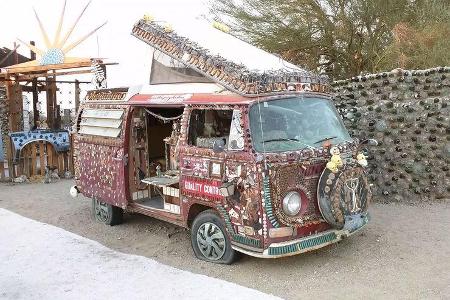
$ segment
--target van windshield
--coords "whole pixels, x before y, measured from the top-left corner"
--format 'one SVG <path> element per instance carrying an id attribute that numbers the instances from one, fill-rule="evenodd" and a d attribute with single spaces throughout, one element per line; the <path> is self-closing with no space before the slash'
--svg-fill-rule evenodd
<path id="1" fill-rule="evenodd" d="M 316 148 L 321 146 L 324 141 L 329 141 L 334 144 L 352 140 L 335 108 L 331 101 L 323 98 L 309 97 L 298 97 L 267 101 L 258 103 L 252 106 L 249 114 L 253 145 L 256 151 L 261 152 L 274 152 L 293 151 L 312 147 Z"/>

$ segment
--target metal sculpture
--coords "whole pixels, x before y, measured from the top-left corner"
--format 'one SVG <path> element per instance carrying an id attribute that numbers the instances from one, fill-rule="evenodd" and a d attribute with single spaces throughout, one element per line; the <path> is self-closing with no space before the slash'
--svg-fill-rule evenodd
<path id="1" fill-rule="evenodd" d="M 83 9 L 73 24 L 65 34 L 61 37 L 62 28 L 63 24 L 66 5 L 66 0 L 65 0 L 63 6 L 55 36 L 53 42 L 51 42 L 45 29 L 35 9 L 33 9 L 46 47 L 46 50 L 36 47 L 19 39 L 17 40 L 26 46 L 40 57 L 38 64 L 42 66 L 60 64 L 76 60 L 75 58 L 65 57 L 68 53 L 105 25 L 108 22 L 105 22 L 74 42 L 67 44 L 67 42 L 82 16 L 91 2 L 90 0 Z"/>

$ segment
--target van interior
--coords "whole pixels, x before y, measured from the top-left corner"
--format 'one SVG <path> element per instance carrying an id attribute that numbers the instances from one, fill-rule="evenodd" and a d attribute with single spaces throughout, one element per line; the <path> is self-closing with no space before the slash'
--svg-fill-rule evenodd
<path id="1" fill-rule="evenodd" d="M 165 210 L 175 213 L 179 213 L 179 169 L 177 159 L 177 149 L 180 131 L 180 124 L 183 108 L 159 108 L 137 107 L 133 109 L 130 129 L 129 154 L 129 182 L 131 197 L 136 205 L 157 209 Z"/>
<path id="2" fill-rule="evenodd" d="M 142 207 L 168 211 L 176 214 L 180 214 L 180 203 L 178 153 L 178 144 L 180 136 L 180 125 L 183 108 L 165 108 L 135 107 L 132 113 L 129 154 L 129 168 L 130 191 L 134 204 Z M 215 143 L 219 140 L 224 149 L 228 147 L 229 136 L 233 115 L 233 110 L 193 109 L 190 115 L 188 135 L 188 144 L 196 147 L 213 149 Z"/>

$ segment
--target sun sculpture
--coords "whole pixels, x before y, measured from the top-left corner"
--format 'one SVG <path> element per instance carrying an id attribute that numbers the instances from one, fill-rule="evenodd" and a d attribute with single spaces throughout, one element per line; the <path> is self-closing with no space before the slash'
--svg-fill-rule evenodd
<path id="1" fill-rule="evenodd" d="M 85 40 L 106 24 L 106 22 L 96 28 L 87 34 L 72 43 L 68 44 L 68 41 L 76 26 L 91 2 L 90 0 L 83 9 L 73 24 L 66 33 L 62 36 L 62 29 L 66 5 L 66 0 L 65 0 L 60 17 L 55 36 L 52 42 L 51 42 L 45 29 L 35 9 L 33 8 L 45 45 L 47 49 L 45 51 L 37 47 L 18 39 L 18 41 L 25 45 L 41 58 L 36 62 L 42 66 L 48 65 L 61 64 L 76 61 L 76 58 L 66 57 L 66 54 L 76 47 Z"/>

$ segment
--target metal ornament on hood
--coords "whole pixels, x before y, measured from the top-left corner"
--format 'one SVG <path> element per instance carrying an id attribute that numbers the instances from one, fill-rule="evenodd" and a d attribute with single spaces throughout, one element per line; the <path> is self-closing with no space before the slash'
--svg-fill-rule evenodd
<path id="1" fill-rule="evenodd" d="M 361 166 L 350 164 L 345 164 L 342 168 L 335 172 L 327 168 L 323 171 L 318 184 L 317 195 L 320 212 L 326 221 L 334 227 L 340 229 L 344 228 L 349 229 L 350 232 L 364 225 L 367 221 L 368 216 L 367 211 L 368 205 L 372 197 L 369 184 L 364 170 Z"/>

